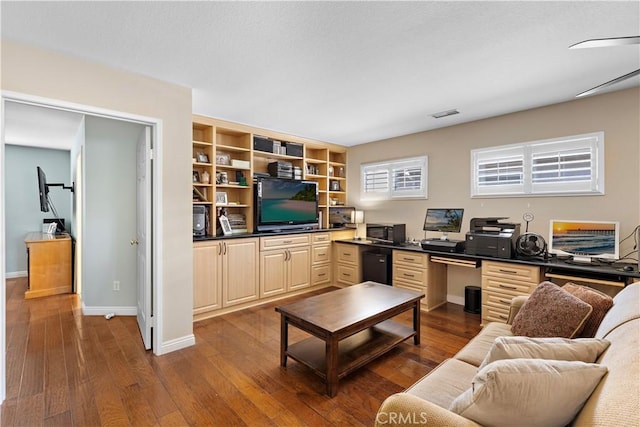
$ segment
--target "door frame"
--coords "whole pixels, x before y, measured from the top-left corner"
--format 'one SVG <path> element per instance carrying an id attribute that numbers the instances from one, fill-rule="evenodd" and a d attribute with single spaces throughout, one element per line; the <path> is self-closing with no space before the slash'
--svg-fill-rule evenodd
<path id="1" fill-rule="evenodd" d="M 153 328 L 152 333 L 152 352 L 157 355 L 161 354 L 161 341 L 163 325 L 162 321 L 163 291 L 162 273 L 163 267 L 162 260 L 163 246 L 161 237 L 163 220 L 162 209 L 162 159 L 163 145 L 162 119 L 86 105 L 10 91 L 1 91 L 0 96 L 0 188 L 2 196 L 0 198 L 0 271 L 2 275 L 0 283 L 0 404 L 5 401 L 6 390 L 6 287 L 5 254 L 6 250 L 4 185 L 5 161 L 4 147 L 5 143 L 4 127 L 5 115 L 5 102 L 8 101 L 73 112 L 81 114 L 137 123 L 151 127 L 153 156 L 152 163 L 152 180 L 151 193 L 152 223 L 150 239 L 152 243 L 151 256 L 152 267 L 151 272 Z"/>

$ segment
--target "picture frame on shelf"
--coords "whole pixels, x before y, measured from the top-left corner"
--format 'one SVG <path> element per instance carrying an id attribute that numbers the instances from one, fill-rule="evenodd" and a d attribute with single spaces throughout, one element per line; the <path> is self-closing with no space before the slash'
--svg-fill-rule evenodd
<path id="1" fill-rule="evenodd" d="M 221 172 L 217 172 L 216 175 L 216 184 L 227 184 L 229 183 L 228 176 L 227 172 L 223 172 L 225 171 Z"/>
<path id="2" fill-rule="evenodd" d="M 200 181 L 200 176 L 198 171 L 194 170 L 193 171 L 193 182 L 195 183 L 199 183 Z"/>
<path id="3" fill-rule="evenodd" d="M 216 192 L 216 205 L 219 206 L 226 205 L 228 204 L 228 200 L 227 193 L 225 192 Z"/>
<path id="4" fill-rule="evenodd" d="M 217 153 L 216 156 L 216 164 L 218 165 L 222 165 L 227 166 L 231 164 L 230 154 L 221 153 Z"/>
<path id="5" fill-rule="evenodd" d="M 232 234 L 232 230 L 229 221 L 227 217 L 223 215 L 219 216 L 219 221 L 224 235 L 227 236 Z"/>
<path id="6" fill-rule="evenodd" d="M 202 152 L 198 152 L 196 157 L 198 162 L 201 163 L 209 163 L 209 158 L 207 154 Z"/>

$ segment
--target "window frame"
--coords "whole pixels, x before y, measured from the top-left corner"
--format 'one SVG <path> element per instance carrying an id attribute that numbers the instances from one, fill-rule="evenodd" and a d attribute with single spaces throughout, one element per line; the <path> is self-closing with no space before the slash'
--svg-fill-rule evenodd
<path id="1" fill-rule="evenodd" d="M 604 166 L 605 162 L 605 144 L 604 131 L 591 133 L 476 149 L 470 151 L 470 188 L 471 198 L 532 197 L 555 196 L 589 196 L 605 194 Z M 500 164 L 517 157 L 522 159 L 522 182 L 516 182 L 515 173 L 497 168 Z M 545 182 L 541 179 L 543 174 L 550 175 L 553 171 L 566 178 Z M 550 161 L 544 165 L 535 162 L 542 158 L 551 159 L 558 156 L 558 163 Z M 484 177 L 487 184 L 479 183 L 483 176 L 480 169 L 483 165 L 487 167 Z M 580 179 L 587 169 L 585 164 L 588 164 L 588 180 Z M 572 156 L 578 160 L 568 160 L 569 156 Z M 501 180 L 509 184 L 499 184 Z M 558 166 L 554 170 L 553 165 Z M 547 171 L 541 171 L 546 167 Z"/>
<path id="2" fill-rule="evenodd" d="M 360 173 L 361 183 L 360 188 L 362 200 L 403 200 L 428 199 L 428 155 L 403 158 L 365 163 L 360 164 Z M 394 171 L 398 171 L 400 169 L 420 169 L 419 186 L 415 189 L 409 189 L 416 180 L 410 179 L 401 185 L 404 188 L 393 189 L 400 182 L 395 179 Z M 374 174 L 383 174 L 386 176 L 379 179 L 384 183 L 374 183 L 375 188 L 385 184 L 384 188 L 379 188 L 375 190 L 367 188 L 370 181 L 369 176 Z"/>

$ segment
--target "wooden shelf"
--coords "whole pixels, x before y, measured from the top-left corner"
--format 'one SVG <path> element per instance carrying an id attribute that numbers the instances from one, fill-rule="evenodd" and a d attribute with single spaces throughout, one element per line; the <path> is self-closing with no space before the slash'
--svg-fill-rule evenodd
<path id="1" fill-rule="evenodd" d="M 210 173 L 212 184 L 193 183 L 194 187 L 201 188 L 211 187 L 206 196 L 211 200 L 215 200 L 216 192 L 228 192 L 229 200 L 237 200 L 242 205 L 225 205 L 226 209 L 241 208 L 246 217 L 248 231 L 253 232 L 253 206 L 251 181 L 254 174 L 267 172 L 269 163 L 276 161 L 287 161 L 292 163 L 294 167 L 301 169 L 303 179 L 317 182 L 320 197 L 319 206 L 323 220 L 323 228 L 329 228 L 329 195 L 342 204 L 346 204 L 346 179 L 342 177 L 329 177 L 330 165 L 337 172 L 339 168 L 346 168 L 346 148 L 335 145 L 284 134 L 203 116 L 194 115 L 192 125 L 193 132 L 192 137 L 193 159 L 202 152 L 208 156 L 211 162 L 193 162 L 193 170 L 201 175 L 205 171 Z M 302 156 L 295 156 L 255 150 L 252 145 L 255 134 L 277 141 L 302 145 Z M 227 172 L 229 182 L 236 182 L 234 172 L 243 172 L 249 186 L 244 186 L 229 184 L 215 184 L 215 175 L 220 172 Z M 207 205 L 210 227 L 207 231 L 208 235 L 215 234 L 216 226 L 216 208 L 209 202 L 194 201 L 193 205 Z M 223 154 L 231 160 L 242 160 L 248 162 L 248 166 L 234 166 L 230 164 L 216 164 L 216 157 Z M 341 192 L 327 192 L 331 179 L 340 180 Z M 310 168 L 315 174 L 306 173 Z"/>
<path id="2" fill-rule="evenodd" d="M 209 142 L 201 141 L 197 141 L 195 140 L 191 142 L 193 146 L 205 147 L 209 147 L 213 145 L 213 143 Z"/>
<path id="3" fill-rule="evenodd" d="M 338 379 L 343 377 L 393 348 L 400 343 L 415 335 L 415 331 L 410 327 L 403 325 L 391 320 L 386 320 L 370 328 L 339 341 Z M 325 342 L 315 337 L 311 337 L 291 345 L 287 348 L 287 355 L 293 359 L 309 367 L 326 380 L 326 373 Z"/>
<path id="4" fill-rule="evenodd" d="M 244 152 L 249 152 L 252 150 L 249 148 L 240 147 L 227 145 L 218 144 L 216 147 L 217 151 L 223 151 Z"/>

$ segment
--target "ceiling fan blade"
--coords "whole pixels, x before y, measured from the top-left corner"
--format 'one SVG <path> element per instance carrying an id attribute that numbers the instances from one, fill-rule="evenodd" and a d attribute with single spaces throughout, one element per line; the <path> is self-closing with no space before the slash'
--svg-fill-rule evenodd
<path id="1" fill-rule="evenodd" d="M 640 44 L 640 36 L 632 36 L 628 37 L 605 38 L 599 39 L 591 39 L 580 42 L 569 46 L 569 49 L 580 48 L 606 47 L 613 46 L 620 46 L 627 45 Z"/>
<path id="2" fill-rule="evenodd" d="M 607 82 L 576 95 L 576 97 L 580 97 L 590 95 L 608 87 L 621 82 L 637 75 L 640 75 L 640 69 L 639 69 L 619 77 Z"/>

